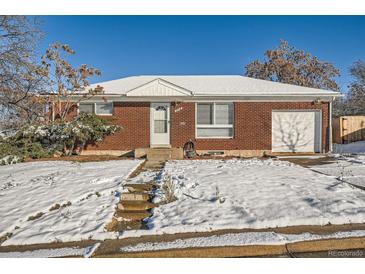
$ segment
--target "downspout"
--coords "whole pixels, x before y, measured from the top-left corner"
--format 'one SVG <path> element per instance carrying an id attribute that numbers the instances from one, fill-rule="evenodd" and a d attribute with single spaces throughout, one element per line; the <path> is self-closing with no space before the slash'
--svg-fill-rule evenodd
<path id="1" fill-rule="evenodd" d="M 333 148 L 332 141 L 332 102 L 334 101 L 335 97 L 333 97 L 331 101 L 329 103 L 329 152 L 332 152 Z"/>
<path id="2" fill-rule="evenodd" d="M 55 108 L 54 110 L 55 106 L 55 104 L 53 100 L 52 103 L 52 122 L 54 122 L 55 118 Z"/>

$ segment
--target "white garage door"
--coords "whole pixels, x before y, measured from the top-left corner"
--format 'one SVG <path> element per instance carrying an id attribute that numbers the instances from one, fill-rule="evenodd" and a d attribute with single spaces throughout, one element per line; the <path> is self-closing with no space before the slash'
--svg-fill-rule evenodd
<path id="1" fill-rule="evenodd" d="M 272 152 L 321 152 L 321 111 L 272 111 Z"/>

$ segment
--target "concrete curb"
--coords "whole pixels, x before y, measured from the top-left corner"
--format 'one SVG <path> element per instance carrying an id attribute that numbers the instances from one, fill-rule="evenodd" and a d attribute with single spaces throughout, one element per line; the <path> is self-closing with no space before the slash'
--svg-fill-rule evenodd
<path id="1" fill-rule="evenodd" d="M 193 258 L 210 258 L 239 257 L 260 257 L 264 256 L 271 257 L 282 256 L 286 255 L 289 256 L 296 253 L 321 252 L 360 249 L 365 249 L 365 237 L 360 237 L 358 238 L 352 238 L 334 239 L 298 242 L 285 245 L 260 245 L 238 246 L 215 247 L 203 248 L 196 248 L 176 249 L 156 251 L 138 252 L 128 252 L 108 254 L 96 254 L 95 257 L 114 258 Z"/>

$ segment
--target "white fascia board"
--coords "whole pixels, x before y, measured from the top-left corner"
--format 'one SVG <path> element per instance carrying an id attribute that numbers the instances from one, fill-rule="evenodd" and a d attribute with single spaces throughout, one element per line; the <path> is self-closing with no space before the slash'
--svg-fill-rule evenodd
<path id="1" fill-rule="evenodd" d="M 89 99 L 82 95 L 75 95 L 72 97 L 74 100 L 97 101 L 109 100 L 116 101 L 136 101 L 153 102 L 184 101 L 188 102 L 193 101 L 221 100 L 236 101 L 311 101 L 316 100 L 329 101 L 333 101 L 337 97 L 343 96 L 339 93 L 332 92 L 330 93 L 292 94 L 277 94 L 273 95 L 261 94 L 255 94 L 243 95 L 231 94 L 219 95 L 213 94 L 209 95 L 203 94 L 197 94 L 193 96 L 182 95 L 176 96 L 136 96 L 128 95 L 130 96 L 115 94 L 97 94 L 92 96 L 91 95 Z"/>
<path id="2" fill-rule="evenodd" d="M 151 97 L 141 96 L 130 96 L 110 95 L 104 96 L 95 96 L 88 98 L 83 98 L 81 101 L 99 102 L 104 101 L 123 101 L 134 102 L 132 101 L 141 102 L 186 102 L 209 101 L 222 101 L 251 102 L 256 101 L 269 102 L 286 101 L 290 102 L 301 101 L 312 101 L 316 100 L 327 101 L 329 102 L 334 100 L 335 96 L 331 95 L 331 96 L 273 96 L 161 96 L 159 97 L 155 96 Z M 74 96 L 73 99 L 75 101 L 80 99 L 80 97 Z"/>
<path id="3" fill-rule="evenodd" d="M 282 93 L 268 94 L 258 93 L 246 94 L 242 95 L 238 94 L 218 94 L 198 93 L 194 93 L 195 97 L 254 97 L 252 96 L 259 97 L 297 97 L 301 96 L 322 97 L 342 97 L 341 93 L 335 92 L 326 92 L 322 93 L 296 93 L 298 94 L 292 93 L 294 94 Z"/>

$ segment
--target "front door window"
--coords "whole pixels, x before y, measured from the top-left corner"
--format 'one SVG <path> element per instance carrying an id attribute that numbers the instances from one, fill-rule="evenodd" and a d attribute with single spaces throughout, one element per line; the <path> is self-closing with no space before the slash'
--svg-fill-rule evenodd
<path id="1" fill-rule="evenodd" d="M 154 132 L 157 133 L 167 133 L 167 110 L 166 106 L 158 106 L 155 108 L 154 115 Z"/>
<path id="2" fill-rule="evenodd" d="M 169 121 L 170 117 L 170 103 L 151 103 L 151 145 L 170 145 L 170 125 Z"/>

